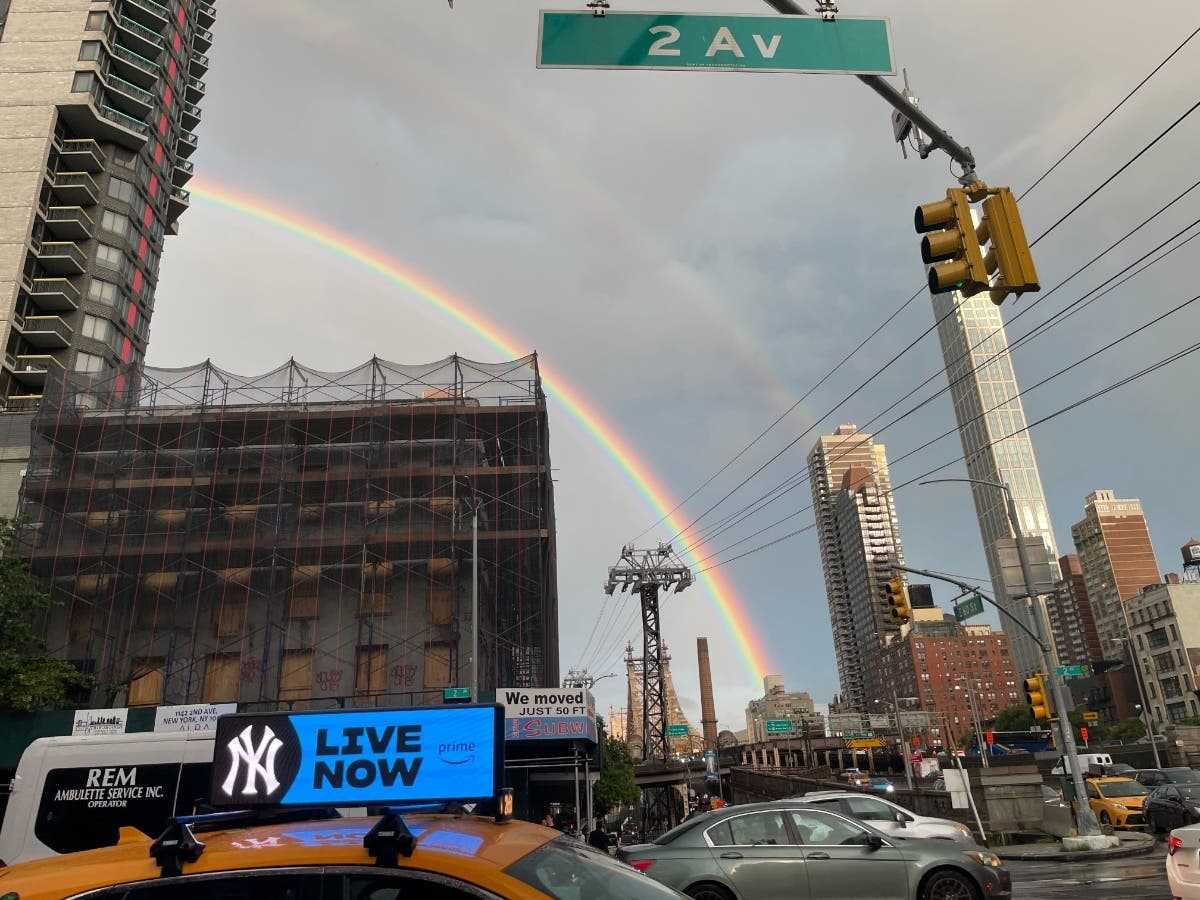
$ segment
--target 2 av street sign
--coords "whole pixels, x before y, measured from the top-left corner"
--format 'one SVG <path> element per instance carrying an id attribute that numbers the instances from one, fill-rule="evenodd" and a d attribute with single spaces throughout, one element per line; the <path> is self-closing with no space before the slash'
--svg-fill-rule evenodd
<path id="1" fill-rule="evenodd" d="M 590 10 L 544 11 L 540 12 L 537 66 L 541 68 L 597 68 L 675 70 L 740 70 L 766 72 L 868 74 L 896 74 L 888 18 L 839 18 L 832 22 L 813 17 L 774 15 L 714 15 L 609 11 L 603 16 L 594 16 Z"/>

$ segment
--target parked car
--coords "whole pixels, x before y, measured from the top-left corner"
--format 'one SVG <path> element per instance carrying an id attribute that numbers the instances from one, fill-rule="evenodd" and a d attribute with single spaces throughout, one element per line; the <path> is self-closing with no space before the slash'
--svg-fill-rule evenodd
<path id="1" fill-rule="evenodd" d="M 1167 841 L 1166 871 L 1171 896 L 1180 900 L 1200 900 L 1200 825 L 1193 825 L 1172 830 Z"/>
<path id="2" fill-rule="evenodd" d="M 919 815 L 885 798 L 848 791 L 819 791 L 808 793 L 791 799 L 805 804 L 833 810 L 863 822 L 885 834 L 918 838 L 946 839 L 966 843 L 974 843 L 971 832 L 965 825 L 946 819 Z"/>
<path id="3" fill-rule="evenodd" d="M 1168 767 L 1159 769 L 1151 768 L 1133 770 L 1125 775 L 1132 778 L 1147 787 L 1153 787 L 1164 784 L 1200 783 L 1200 773 L 1188 767 Z"/>
<path id="4" fill-rule="evenodd" d="M 1115 762 L 1106 767 L 1106 773 L 1112 775 L 1119 775 L 1128 777 L 1132 777 L 1129 773 L 1136 771 L 1133 766 L 1125 763 Z"/>
<path id="5" fill-rule="evenodd" d="M 888 778 L 880 776 L 870 778 L 867 786 L 873 791 L 888 793 L 894 792 L 894 786 Z"/>
<path id="6" fill-rule="evenodd" d="M 649 876 L 698 900 L 730 900 L 760 897 L 870 897 L 876 900 L 925 900 L 932 897 L 971 897 L 981 900 L 1011 897 L 1011 877 L 999 858 L 981 846 L 884 834 L 834 810 L 790 800 L 728 807 L 706 813 L 669 831 L 653 843 L 621 848 L 618 858 Z"/>
<path id="7" fill-rule="evenodd" d="M 1151 789 L 1143 805 L 1144 816 L 1148 829 L 1155 834 L 1160 834 L 1175 828 L 1200 823 L 1200 784 L 1194 783 L 1183 784 L 1163 784 Z"/>
<path id="8" fill-rule="evenodd" d="M 1131 778 L 1106 776 L 1097 778 L 1090 778 L 1085 781 L 1085 788 L 1090 806 L 1102 825 L 1110 825 L 1121 829 L 1144 826 L 1145 822 L 1142 807 L 1148 792 L 1147 788 Z"/>

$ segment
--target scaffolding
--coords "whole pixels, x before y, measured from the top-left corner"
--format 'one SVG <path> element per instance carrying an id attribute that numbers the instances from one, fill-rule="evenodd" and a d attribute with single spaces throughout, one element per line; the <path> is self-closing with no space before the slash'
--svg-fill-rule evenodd
<path id="1" fill-rule="evenodd" d="M 262 376 L 242 378 L 206 363 L 183 370 L 125 367 L 106 377 L 69 374 L 48 383 L 33 426 L 29 467 L 22 487 L 20 551 L 59 602 L 40 624 L 54 652 L 96 677 L 95 706 L 238 701 L 247 709 L 395 706 L 441 701 L 443 689 L 473 682 L 472 589 L 478 577 L 478 688 L 555 686 L 559 669 L 554 514 L 546 406 L 535 355 L 494 365 L 453 356 L 432 364 L 406 367 L 375 358 L 348 372 L 324 373 L 290 362 Z M 471 553 L 476 520 L 478 560 Z"/>

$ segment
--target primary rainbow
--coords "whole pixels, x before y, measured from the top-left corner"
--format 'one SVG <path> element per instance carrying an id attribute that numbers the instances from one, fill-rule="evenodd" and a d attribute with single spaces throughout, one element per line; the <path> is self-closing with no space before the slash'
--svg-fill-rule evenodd
<path id="1" fill-rule="evenodd" d="M 524 356 L 526 351 L 491 320 L 417 271 L 350 234 L 335 229 L 296 210 L 232 186 L 198 178 L 188 184 L 192 196 L 276 228 L 349 261 L 405 289 L 442 314 L 472 332 L 510 359 Z M 621 473 L 676 533 L 682 531 L 687 523 L 680 515 L 669 513 L 677 505 L 657 476 L 613 425 L 605 420 L 565 378 L 552 372 L 540 358 L 539 367 L 546 393 L 555 398 L 583 430 L 611 458 Z M 757 686 L 763 674 L 775 671 L 745 609 L 727 578 L 720 571 L 710 569 L 699 576 L 729 629 L 752 685 Z M 690 542 L 685 533 L 680 542 L 686 547 Z M 694 566 L 699 557 L 690 553 Z"/>

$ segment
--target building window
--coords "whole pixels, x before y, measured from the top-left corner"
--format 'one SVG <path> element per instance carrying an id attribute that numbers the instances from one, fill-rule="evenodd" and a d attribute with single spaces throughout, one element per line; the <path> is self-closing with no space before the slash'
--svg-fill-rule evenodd
<path id="1" fill-rule="evenodd" d="M 1183 702 L 1173 703 L 1167 705 L 1168 718 L 1173 722 L 1178 722 L 1184 719 L 1188 718 L 1188 713 L 1186 703 Z"/>
<path id="2" fill-rule="evenodd" d="M 115 327 L 111 321 L 91 315 L 85 315 L 82 331 L 83 336 L 108 343 L 112 340 L 116 331 Z"/>
<path id="3" fill-rule="evenodd" d="M 77 93 L 86 93 L 91 91 L 95 81 L 95 77 L 93 73 L 87 72 L 77 72 L 74 76 L 71 91 Z"/>
<path id="4" fill-rule="evenodd" d="M 118 295 L 118 288 L 116 284 L 94 277 L 89 284 L 87 296 L 89 300 L 115 308 Z"/>
<path id="5" fill-rule="evenodd" d="M 105 362 L 104 357 L 94 354 L 78 351 L 76 355 L 74 366 L 74 372 L 93 373 L 101 371 L 105 366 Z"/>
<path id="6" fill-rule="evenodd" d="M 100 31 L 104 30 L 106 19 L 106 13 L 102 11 L 88 12 L 86 21 L 85 30 L 92 31 Z"/>
<path id="7" fill-rule="evenodd" d="M 110 197 L 129 204 L 133 204 L 136 196 L 136 191 L 133 183 L 114 177 L 110 177 L 107 187 L 107 192 Z"/>
<path id="8" fill-rule="evenodd" d="M 210 703 L 236 701 L 239 693 L 239 680 L 240 658 L 237 654 L 210 654 L 207 663 L 203 688 L 203 700 Z"/>
<path id="9" fill-rule="evenodd" d="M 424 663 L 424 686 L 427 690 L 453 686 L 452 676 L 453 668 L 453 660 L 452 645 L 447 642 L 427 642 L 425 646 Z"/>
<path id="10" fill-rule="evenodd" d="M 126 273 L 130 265 L 123 252 L 117 247 L 103 243 L 97 242 L 95 258 L 96 264 L 121 273 Z"/>
<path id="11" fill-rule="evenodd" d="M 165 661 L 162 657 L 140 659 L 135 661 L 131 671 L 128 693 L 127 706 L 158 705 L 162 700 L 165 677 Z"/>
<path id="12" fill-rule="evenodd" d="M 288 650 L 284 652 L 280 668 L 280 684 L 279 699 L 293 701 L 291 709 L 306 708 L 308 699 L 312 697 L 314 650 L 309 650 Z"/>
<path id="13" fill-rule="evenodd" d="M 372 646 L 360 646 L 357 650 L 357 668 L 354 692 L 355 696 L 354 706 L 376 706 L 386 691 L 388 648 L 385 644 Z"/>
<path id="14" fill-rule="evenodd" d="M 93 61 L 98 60 L 101 56 L 101 43 L 98 41 L 84 41 L 82 43 L 78 59 L 82 61 Z"/>
<path id="15" fill-rule="evenodd" d="M 1182 696 L 1182 691 L 1178 676 L 1173 676 L 1162 680 L 1161 684 L 1163 697 L 1170 698 Z"/>

